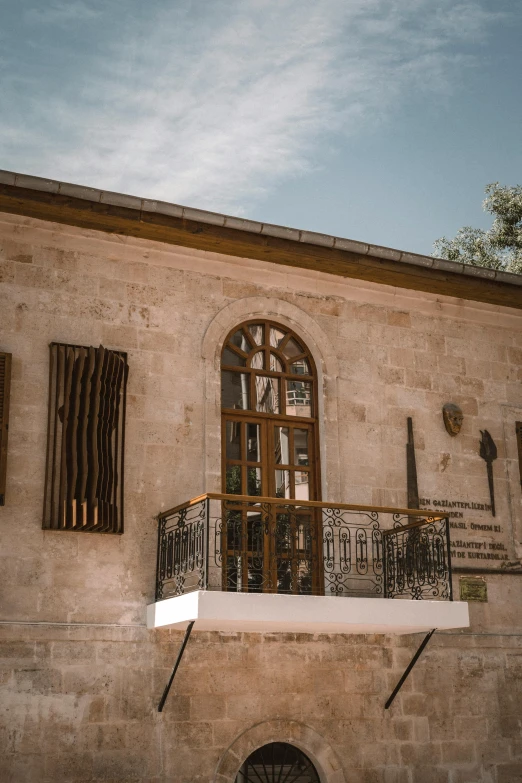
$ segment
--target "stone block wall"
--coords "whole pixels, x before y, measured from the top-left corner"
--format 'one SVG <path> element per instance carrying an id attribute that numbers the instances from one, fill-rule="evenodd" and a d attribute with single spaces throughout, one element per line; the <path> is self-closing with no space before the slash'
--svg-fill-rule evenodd
<path id="1" fill-rule="evenodd" d="M 2 781 L 151 781 L 181 783 L 229 779 L 230 747 L 255 726 L 273 726 L 313 755 L 306 738 L 318 735 L 326 744 L 324 782 L 375 783 L 515 783 L 522 778 L 520 733 L 521 697 L 520 576 L 488 576 L 489 603 L 472 605 L 472 633 L 435 635 L 403 691 L 387 714 L 382 707 L 418 643 L 419 637 L 327 637 L 194 634 L 163 715 L 155 711 L 179 645 L 179 633 L 145 631 L 145 605 L 154 599 L 156 513 L 210 489 L 209 478 L 219 470 L 219 441 L 214 424 L 219 413 L 215 361 L 204 354 L 205 335 L 223 330 L 227 312 L 266 312 L 300 332 L 318 358 L 323 392 L 322 448 L 323 496 L 332 501 L 400 506 L 406 505 L 406 417 L 413 416 L 420 492 L 425 498 L 468 497 L 487 504 L 489 496 L 484 462 L 477 456 L 480 429 L 489 429 L 500 451 L 494 470 L 499 523 L 509 559 L 521 558 L 522 521 L 517 457 L 510 432 L 522 415 L 522 335 L 520 314 L 512 310 L 281 267 L 2 214 L 0 218 L 0 349 L 14 354 L 6 506 L 0 509 L 2 548 L 0 553 L 2 666 Z M 125 533 L 122 537 L 41 531 L 47 418 L 48 346 L 52 340 L 127 350 L 130 366 L 126 436 Z M 441 407 L 448 400 L 460 404 L 466 417 L 461 435 L 451 440 L 442 426 Z M 494 540 L 478 532 L 467 532 L 478 541 Z"/>
<path id="2" fill-rule="evenodd" d="M 522 779 L 522 744 L 520 734 L 522 683 L 522 644 L 520 636 L 436 633 L 389 712 L 383 706 L 420 641 L 420 637 L 346 636 L 193 633 L 163 714 L 156 710 L 182 638 L 181 632 L 159 631 L 152 633 L 138 627 L 60 626 L 4 626 L 0 647 L 1 675 L 3 684 L 0 780 L 12 783 L 100 782 L 199 783 L 227 779 L 228 749 L 237 739 L 255 728 L 262 741 L 293 741 L 314 757 L 314 747 L 302 738 L 308 731 L 319 737 L 332 756 L 332 769 L 324 781 L 359 783 L 515 783 Z M 277 722 L 277 737 L 271 733 Z"/>

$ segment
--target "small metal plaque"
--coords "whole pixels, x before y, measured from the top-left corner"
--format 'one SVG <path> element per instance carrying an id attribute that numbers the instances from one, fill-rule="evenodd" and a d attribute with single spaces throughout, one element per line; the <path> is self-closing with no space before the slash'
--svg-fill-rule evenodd
<path id="1" fill-rule="evenodd" d="M 481 577 L 460 577 L 459 581 L 460 595 L 460 599 L 463 601 L 475 601 L 486 602 L 488 601 L 487 592 L 487 584 L 485 578 Z"/>

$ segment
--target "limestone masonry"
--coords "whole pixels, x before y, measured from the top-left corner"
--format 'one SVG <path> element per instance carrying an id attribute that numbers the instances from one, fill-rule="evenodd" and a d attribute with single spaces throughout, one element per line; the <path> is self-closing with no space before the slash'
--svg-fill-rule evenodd
<path id="1" fill-rule="evenodd" d="M 522 781 L 522 535 L 521 472 L 515 427 L 522 419 L 522 288 L 508 281 L 479 281 L 507 299 L 505 305 L 483 300 L 440 292 L 436 269 L 422 269 L 408 286 L 327 270 L 327 248 L 317 248 L 317 264 L 284 263 L 230 251 L 234 237 L 212 251 L 191 231 L 187 244 L 137 235 L 123 206 L 114 231 L 86 224 L 87 218 L 35 217 L 30 190 L 13 187 L 0 200 L 0 351 L 13 354 L 5 506 L 1 507 L 1 619 L 0 780 L 6 783 L 211 783 L 234 783 L 240 767 L 253 750 L 273 741 L 294 744 L 312 760 L 322 783 L 511 783 Z M 467 575 L 485 577 L 488 601 L 470 601 L 471 627 L 435 633 L 389 711 L 383 706 L 424 636 L 198 631 L 196 623 L 163 713 L 156 710 L 183 637 L 183 630 L 146 629 L 145 608 L 155 600 L 158 513 L 207 492 L 222 492 L 220 356 L 224 341 L 235 326 L 258 317 L 291 329 L 309 349 L 317 368 L 321 498 L 332 502 L 396 508 L 407 507 L 406 420 L 412 417 L 420 507 L 450 517 L 454 599 L 459 601 L 459 581 Z M 42 529 L 49 397 L 49 344 L 55 342 L 125 351 L 129 368 L 125 428 L 124 535 Z M 483 430 L 489 431 L 499 452 L 493 466 L 496 514 L 493 518 L 486 464 L 478 452 Z M 452 439 L 444 428 L 441 411 L 446 402 L 458 403 L 464 415 L 461 433 Z"/>

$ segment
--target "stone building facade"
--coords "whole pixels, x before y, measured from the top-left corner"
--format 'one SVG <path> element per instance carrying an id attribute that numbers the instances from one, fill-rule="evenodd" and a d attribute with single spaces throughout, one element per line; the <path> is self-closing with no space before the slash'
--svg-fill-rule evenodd
<path id="1" fill-rule="evenodd" d="M 300 748 L 313 763 L 321 783 L 513 783 L 522 780 L 522 525 L 521 480 L 516 425 L 522 418 L 522 278 L 351 242 L 3 172 L 0 182 L 0 350 L 13 355 L 5 505 L 0 510 L 2 539 L 0 652 L 2 681 L 0 779 L 10 783 L 139 781 L 143 783 L 232 783 L 249 753 L 268 743 L 285 742 Z M 488 601 L 469 601 L 470 628 L 436 632 L 390 709 L 383 706 L 421 641 L 423 635 L 228 631 L 201 631 L 195 626 L 163 713 L 156 710 L 183 637 L 183 630 L 145 627 L 145 606 L 154 602 L 158 513 L 206 492 L 222 492 L 219 365 L 223 343 L 235 326 L 253 319 L 268 319 L 294 332 L 309 349 L 317 369 L 321 498 L 333 502 L 403 509 L 407 504 L 406 422 L 412 417 L 420 505 L 450 514 L 454 598 L 465 575 L 484 579 Z M 125 433 L 125 531 L 123 536 L 41 529 L 48 419 L 49 344 L 55 342 L 125 351 L 129 367 Z M 481 431 L 489 431 L 499 451 L 493 465 L 496 517 L 492 517 L 487 467 L 479 452 Z M 444 428 L 441 409 L 446 402 L 458 403 L 464 416 L 461 434 L 452 438 Z"/>

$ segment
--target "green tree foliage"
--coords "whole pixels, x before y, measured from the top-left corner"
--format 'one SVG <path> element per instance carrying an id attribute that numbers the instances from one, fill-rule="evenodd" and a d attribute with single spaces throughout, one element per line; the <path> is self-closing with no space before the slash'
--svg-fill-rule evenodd
<path id="1" fill-rule="evenodd" d="M 468 226 L 461 228 L 453 239 L 442 237 L 434 242 L 434 255 L 446 259 L 479 266 L 522 274 L 522 186 L 506 187 L 496 182 L 485 186 L 486 198 L 483 202 L 483 209 L 494 216 L 493 225 L 486 231 Z"/>

